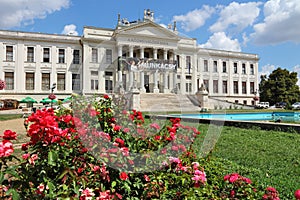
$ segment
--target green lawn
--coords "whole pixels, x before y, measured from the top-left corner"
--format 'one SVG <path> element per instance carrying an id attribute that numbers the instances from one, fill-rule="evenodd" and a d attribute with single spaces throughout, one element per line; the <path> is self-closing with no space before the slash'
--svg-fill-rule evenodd
<path id="1" fill-rule="evenodd" d="M 22 114 L 0 114 L 0 121 L 2 121 L 14 119 L 21 118 L 22 116 Z"/>
<path id="2" fill-rule="evenodd" d="M 233 127 L 222 127 L 219 129 L 210 125 L 205 125 L 201 124 L 198 128 L 201 132 L 201 136 L 194 142 L 194 147 L 199 155 L 202 155 L 203 145 L 208 146 L 214 143 L 215 139 L 217 142 L 212 154 L 212 158 L 219 159 L 225 159 L 224 163 L 230 168 L 228 171 L 237 172 L 252 179 L 253 181 L 257 181 L 265 186 L 273 186 L 279 191 L 281 199 L 294 199 L 293 195 L 295 190 L 300 188 L 299 175 L 300 177 L 300 134 L 280 132 L 276 131 L 266 131 L 258 129 L 244 129 Z M 235 163 L 232 165 L 227 163 Z"/>

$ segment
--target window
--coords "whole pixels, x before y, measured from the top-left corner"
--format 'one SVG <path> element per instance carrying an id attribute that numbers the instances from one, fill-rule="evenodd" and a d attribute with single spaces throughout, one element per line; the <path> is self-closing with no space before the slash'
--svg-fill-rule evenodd
<path id="1" fill-rule="evenodd" d="M 245 105 L 247 105 L 247 100 L 244 100 L 243 103 Z"/>
<path id="2" fill-rule="evenodd" d="M 59 91 L 65 90 L 65 73 L 58 73 L 57 76 L 57 90 L 61 90 Z"/>
<path id="3" fill-rule="evenodd" d="M 254 82 L 250 82 L 250 93 L 253 94 L 254 94 Z"/>
<path id="4" fill-rule="evenodd" d="M 111 64 L 112 62 L 112 50 L 110 49 L 106 49 L 106 62 L 107 64 Z"/>
<path id="5" fill-rule="evenodd" d="M 58 63 L 65 63 L 65 49 L 59 49 L 59 58 Z"/>
<path id="6" fill-rule="evenodd" d="M 208 60 L 204 60 L 204 72 L 208 72 Z"/>
<path id="7" fill-rule="evenodd" d="M 50 90 L 50 73 L 42 73 L 42 90 L 48 90 L 46 91 Z"/>
<path id="8" fill-rule="evenodd" d="M 34 62 L 34 47 L 27 47 L 27 62 Z"/>
<path id="9" fill-rule="evenodd" d="M 5 76 L 6 88 L 4 89 L 9 90 L 14 90 L 14 72 L 5 72 Z"/>
<path id="10" fill-rule="evenodd" d="M 213 61 L 213 72 L 218 72 L 218 68 L 217 70 L 218 66 L 218 62 L 217 61 Z"/>
<path id="11" fill-rule="evenodd" d="M 235 103 L 238 104 L 239 102 L 239 100 L 235 100 Z"/>
<path id="12" fill-rule="evenodd" d="M 6 46 L 6 61 L 13 61 L 13 46 Z"/>
<path id="13" fill-rule="evenodd" d="M 218 80 L 213 80 L 213 93 L 218 93 Z"/>
<path id="14" fill-rule="evenodd" d="M 99 81 L 98 80 L 98 71 L 91 71 L 91 90 L 98 90 Z"/>
<path id="15" fill-rule="evenodd" d="M 189 93 L 192 91 L 192 83 L 186 83 L 186 92 Z"/>
<path id="16" fill-rule="evenodd" d="M 111 93 L 113 89 L 113 81 L 111 80 L 105 80 L 105 88 L 106 92 Z"/>
<path id="17" fill-rule="evenodd" d="M 247 92 L 246 82 L 242 82 L 242 93 L 244 94 L 248 93 Z"/>
<path id="18" fill-rule="evenodd" d="M 34 90 L 34 73 L 28 73 L 27 71 L 26 75 L 26 79 L 25 88 L 27 90 Z"/>
<path id="19" fill-rule="evenodd" d="M 227 68 L 225 60 L 223 63 L 223 73 L 226 73 L 227 72 Z"/>
<path id="20" fill-rule="evenodd" d="M 234 94 L 238 94 L 238 81 L 234 81 L 233 84 Z"/>
<path id="21" fill-rule="evenodd" d="M 250 64 L 250 74 L 253 75 L 254 75 L 254 65 L 252 64 Z"/>
<path id="22" fill-rule="evenodd" d="M 242 74 L 246 74 L 246 66 L 244 62 L 242 65 Z"/>
<path id="23" fill-rule="evenodd" d="M 43 62 L 49 63 L 50 61 L 50 48 L 43 48 Z"/>
<path id="24" fill-rule="evenodd" d="M 177 68 L 178 68 L 182 67 L 180 65 L 180 56 L 178 55 L 176 56 L 177 58 L 176 62 L 177 60 Z"/>
<path id="25" fill-rule="evenodd" d="M 209 80 L 203 80 L 203 83 L 206 88 L 207 91 L 209 91 Z"/>
<path id="26" fill-rule="evenodd" d="M 80 90 L 80 74 L 72 74 L 72 90 Z"/>
<path id="27" fill-rule="evenodd" d="M 79 64 L 80 62 L 80 51 L 78 50 L 73 50 L 73 64 Z"/>
<path id="28" fill-rule="evenodd" d="M 227 81 L 223 81 L 222 90 L 223 90 L 223 94 L 227 94 L 228 92 L 228 85 Z"/>
<path id="29" fill-rule="evenodd" d="M 190 74 L 191 66 L 191 56 L 186 56 L 186 67 L 188 70 L 189 75 Z"/>
<path id="30" fill-rule="evenodd" d="M 238 69 L 237 71 L 237 63 L 235 61 L 234 66 L 234 73 L 237 73 Z"/>
<path id="31" fill-rule="evenodd" d="M 98 49 L 96 48 L 92 48 L 92 61 L 93 63 L 97 63 L 98 61 Z"/>

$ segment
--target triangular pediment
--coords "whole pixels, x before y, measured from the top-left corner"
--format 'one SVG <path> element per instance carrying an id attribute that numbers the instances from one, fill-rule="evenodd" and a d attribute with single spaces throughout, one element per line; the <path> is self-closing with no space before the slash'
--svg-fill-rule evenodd
<path id="1" fill-rule="evenodd" d="M 116 31 L 115 35 L 117 36 L 128 35 L 134 36 L 149 37 L 161 38 L 179 40 L 179 36 L 172 31 L 167 29 L 166 28 L 159 25 L 150 21 L 148 22 L 140 23 L 135 25 L 131 25 L 128 27 L 122 27 L 122 29 Z"/>

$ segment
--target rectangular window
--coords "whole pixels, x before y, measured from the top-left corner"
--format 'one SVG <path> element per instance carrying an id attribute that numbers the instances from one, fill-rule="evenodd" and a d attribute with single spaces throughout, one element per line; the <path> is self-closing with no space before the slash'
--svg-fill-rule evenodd
<path id="1" fill-rule="evenodd" d="M 242 74 L 246 74 L 246 64 L 244 62 L 242 65 Z"/>
<path id="2" fill-rule="evenodd" d="M 248 93 L 247 92 L 246 82 L 242 82 L 242 93 L 244 94 Z"/>
<path id="3" fill-rule="evenodd" d="M 177 64 L 177 68 L 178 68 L 182 67 L 180 65 L 180 56 L 179 55 L 175 56 L 178 58 L 176 60 Z"/>
<path id="4" fill-rule="evenodd" d="M 237 63 L 235 61 L 234 66 L 234 72 L 235 74 L 238 73 L 237 67 Z"/>
<path id="5" fill-rule="evenodd" d="M 250 74 L 253 75 L 254 75 L 254 65 L 252 64 L 250 64 Z"/>
<path id="6" fill-rule="evenodd" d="M 59 49 L 59 58 L 58 63 L 65 63 L 65 49 Z"/>
<path id="7" fill-rule="evenodd" d="M 92 48 L 92 61 L 93 63 L 97 63 L 98 61 L 98 49 L 96 48 Z"/>
<path id="8" fill-rule="evenodd" d="M 105 91 L 109 93 L 111 93 L 113 89 L 113 81 L 111 80 L 105 80 Z"/>
<path id="9" fill-rule="evenodd" d="M 34 90 L 34 73 L 28 73 L 27 71 L 26 76 L 26 77 L 25 81 L 26 79 L 25 88 L 27 90 Z"/>
<path id="10" fill-rule="evenodd" d="M 99 81 L 98 80 L 98 71 L 91 71 L 91 90 L 98 90 Z"/>
<path id="11" fill-rule="evenodd" d="M 209 80 L 203 80 L 203 83 L 206 88 L 207 91 L 209 91 Z"/>
<path id="12" fill-rule="evenodd" d="M 42 90 L 49 91 L 50 89 L 50 73 L 42 73 Z"/>
<path id="13" fill-rule="evenodd" d="M 218 80 L 213 80 L 213 93 L 218 93 Z"/>
<path id="14" fill-rule="evenodd" d="M 5 90 L 14 90 L 14 72 L 5 72 L 5 78 L 6 86 Z"/>
<path id="15" fill-rule="evenodd" d="M 43 62 L 48 63 L 50 62 L 50 48 L 43 48 Z"/>
<path id="16" fill-rule="evenodd" d="M 254 94 L 254 82 L 250 82 L 250 93 L 253 94 Z"/>
<path id="17" fill-rule="evenodd" d="M 59 91 L 65 90 L 65 73 L 58 73 L 57 76 L 57 90 L 61 90 Z"/>
<path id="18" fill-rule="evenodd" d="M 6 46 L 6 61 L 13 61 L 13 46 Z"/>
<path id="19" fill-rule="evenodd" d="M 238 81 L 233 81 L 233 86 L 234 92 L 233 90 L 234 94 L 238 94 Z"/>
<path id="20" fill-rule="evenodd" d="M 72 74 L 72 90 L 80 90 L 80 74 Z"/>
<path id="21" fill-rule="evenodd" d="M 191 71 L 191 56 L 186 56 L 186 69 L 188 69 L 188 73 L 190 74 L 191 73 L 190 69 Z"/>
<path id="22" fill-rule="evenodd" d="M 217 61 L 213 61 L 213 72 L 218 72 L 218 62 Z"/>
<path id="23" fill-rule="evenodd" d="M 227 68 L 225 60 L 223 63 L 223 73 L 226 73 L 227 72 Z"/>
<path id="24" fill-rule="evenodd" d="M 247 100 L 244 100 L 243 103 L 245 105 L 247 105 Z"/>
<path id="25" fill-rule="evenodd" d="M 73 50 L 73 64 L 79 64 L 80 62 L 80 51 L 78 50 Z"/>
<path id="26" fill-rule="evenodd" d="M 186 92 L 189 93 L 192 91 L 192 83 L 186 83 Z"/>
<path id="27" fill-rule="evenodd" d="M 204 72 L 208 72 L 208 60 L 204 60 Z"/>
<path id="28" fill-rule="evenodd" d="M 228 85 L 227 81 L 223 81 L 222 90 L 223 88 L 223 94 L 227 94 L 228 92 Z"/>
<path id="29" fill-rule="evenodd" d="M 34 47 L 27 47 L 27 62 L 34 62 Z"/>
<path id="30" fill-rule="evenodd" d="M 112 50 L 110 49 L 106 49 L 106 62 L 107 64 L 111 64 L 112 62 Z"/>

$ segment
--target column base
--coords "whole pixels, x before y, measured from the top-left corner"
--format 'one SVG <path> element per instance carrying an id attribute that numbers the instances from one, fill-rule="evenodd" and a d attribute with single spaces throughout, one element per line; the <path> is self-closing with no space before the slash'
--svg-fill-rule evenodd
<path id="1" fill-rule="evenodd" d="M 159 93 L 159 89 L 158 88 L 154 88 L 153 93 Z"/>
<path id="2" fill-rule="evenodd" d="M 170 90 L 166 88 L 164 88 L 163 91 L 163 93 L 170 93 Z"/>

